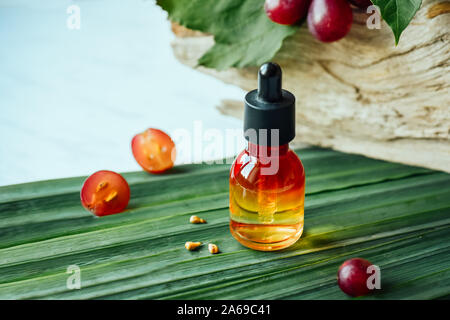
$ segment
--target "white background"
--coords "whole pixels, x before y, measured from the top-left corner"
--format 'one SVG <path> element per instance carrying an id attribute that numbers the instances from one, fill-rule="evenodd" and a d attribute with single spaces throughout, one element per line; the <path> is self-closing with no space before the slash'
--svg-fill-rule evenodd
<path id="1" fill-rule="evenodd" d="M 194 120 L 202 120 L 204 128 L 216 128 L 222 131 L 228 128 L 241 129 L 241 122 L 221 115 L 215 108 L 223 98 L 242 100 L 245 93 L 238 88 L 230 86 L 181 64 L 174 57 L 169 44 L 173 38 L 166 13 L 149 0 L 92 0 L 88 1 L 44 0 L 34 1 L 0 0 L 0 186 L 46 179 L 85 175 L 104 169 L 121 172 L 140 170 L 130 151 L 130 143 L 133 135 L 149 127 L 159 128 L 169 133 L 182 127 L 192 132 Z M 69 30 L 66 25 L 69 15 L 65 10 L 74 3 L 81 8 L 81 30 Z M 228 150 L 227 156 L 237 153 L 241 147 L 236 146 L 235 150 Z M 190 161 L 179 157 L 177 163 Z"/>

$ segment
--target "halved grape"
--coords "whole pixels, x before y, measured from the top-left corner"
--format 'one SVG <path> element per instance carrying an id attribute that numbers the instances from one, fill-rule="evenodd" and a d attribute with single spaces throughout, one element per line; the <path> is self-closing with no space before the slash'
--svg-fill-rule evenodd
<path id="1" fill-rule="evenodd" d="M 84 207 L 96 216 L 104 216 L 122 212 L 126 209 L 130 198 L 130 189 L 126 180 L 119 174 L 112 171 L 103 170 L 94 173 L 85 180 L 80 193 L 81 202 Z"/>
<path id="2" fill-rule="evenodd" d="M 161 173 L 173 167 L 176 155 L 176 150 L 175 145 L 171 138 L 164 132 L 158 129 L 150 128 L 143 132 L 136 135 L 132 140 L 132 151 L 135 158 L 139 165 L 146 171 L 152 173 Z"/>

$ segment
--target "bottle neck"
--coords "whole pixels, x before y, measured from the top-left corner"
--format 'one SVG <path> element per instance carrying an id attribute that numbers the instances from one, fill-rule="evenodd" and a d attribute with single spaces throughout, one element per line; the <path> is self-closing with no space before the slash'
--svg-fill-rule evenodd
<path id="1" fill-rule="evenodd" d="M 285 155 L 288 152 L 289 148 L 289 144 L 285 144 L 280 146 L 266 146 L 254 144 L 250 142 L 247 142 L 246 151 L 248 152 L 250 156 L 259 157 L 281 156 Z"/>

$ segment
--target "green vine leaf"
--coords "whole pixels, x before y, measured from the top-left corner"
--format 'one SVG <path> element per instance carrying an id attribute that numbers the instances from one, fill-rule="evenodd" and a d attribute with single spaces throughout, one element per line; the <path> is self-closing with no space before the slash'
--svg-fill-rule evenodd
<path id="1" fill-rule="evenodd" d="M 386 21 L 391 28 L 393 32 L 395 37 L 395 41 L 396 45 L 398 44 L 400 37 L 402 33 L 409 24 L 422 4 L 422 0 L 371 0 L 373 4 L 379 6 L 382 18 Z"/>
<path id="2" fill-rule="evenodd" d="M 295 33 L 298 27 L 279 25 L 270 21 L 263 10 L 264 0 L 157 0 L 158 5 L 168 12 L 170 19 L 190 29 L 202 31 L 214 35 L 215 45 L 200 58 L 198 64 L 207 67 L 222 70 L 232 67 L 240 68 L 250 66 L 257 66 L 272 59 L 282 45 L 284 39 Z"/>

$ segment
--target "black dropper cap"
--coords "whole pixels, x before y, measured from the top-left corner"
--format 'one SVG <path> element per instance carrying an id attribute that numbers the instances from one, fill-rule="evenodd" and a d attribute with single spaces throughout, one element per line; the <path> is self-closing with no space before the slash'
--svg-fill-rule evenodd
<path id="1" fill-rule="evenodd" d="M 248 92 L 245 98 L 244 123 L 245 138 L 253 144 L 274 146 L 287 144 L 295 138 L 295 96 L 288 91 L 282 89 L 282 72 L 280 66 L 275 63 L 270 62 L 262 65 L 259 70 L 258 77 L 258 89 Z M 271 133 L 273 129 L 279 129 L 279 141 L 270 141 Z M 267 129 L 267 139 L 261 139 L 259 133 L 261 129 Z M 256 130 L 257 135 L 247 133 L 250 128 Z"/>

